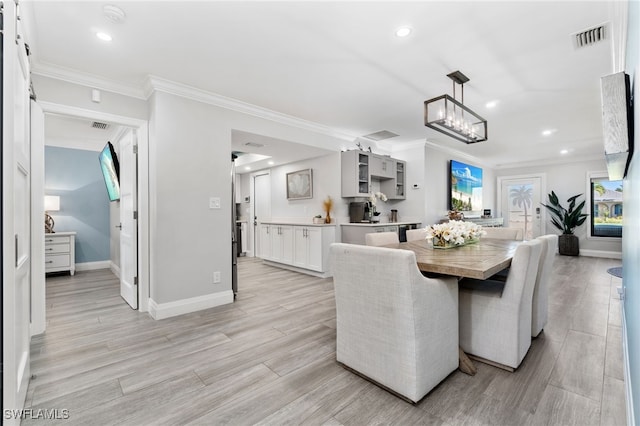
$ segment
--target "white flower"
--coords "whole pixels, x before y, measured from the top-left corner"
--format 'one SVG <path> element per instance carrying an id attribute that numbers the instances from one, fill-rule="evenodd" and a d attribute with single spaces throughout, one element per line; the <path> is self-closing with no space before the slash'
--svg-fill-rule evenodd
<path id="1" fill-rule="evenodd" d="M 380 192 L 376 192 L 374 193 L 370 193 L 368 198 L 370 203 L 375 206 L 378 199 L 379 199 L 384 202 L 385 202 L 389 199 L 387 197 L 384 193 Z"/>
<path id="2" fill-rule="evenodd" d="M 456 245 L 462 245 L 468 240 L 477 239 L 486 234 L 486 232 L 482 230 L 481 226 L 471 222 L 458 221 L 454 220 L 450 220 L 449 222 L 445 223 L 431 225 L 425 228 L 427 232 L 427 238 L 435 238 L 450 242 Z"/>

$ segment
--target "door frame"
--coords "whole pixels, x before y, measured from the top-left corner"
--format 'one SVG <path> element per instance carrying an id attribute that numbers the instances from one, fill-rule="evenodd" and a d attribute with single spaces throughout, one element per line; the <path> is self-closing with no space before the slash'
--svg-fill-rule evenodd
<path id="1" fill-rule="evenodd" d="M 137 201 L 138 219 L 137 223 L 138 231 L 138 299 L 140 312 L 148 312 L 150 295 L 150 267 L 149 196 L 149 146 L 148 121 L 140 119 L 60 104 L 44 101 L 37 101 L 44 111 L 46 123 L 46 115 L 51 114 L 69 116 L 91 120 L 111 122 L 117 125 L 126 126 L 137 132 L 138 153 L 137 157 L 138 175 L 138 196 Z M 45 293 L 45 286 L 44 279 L 32 282 L 32 293 L 39 298 Z M 32 262 L 44 262 L 44 254 L 34 253 L 40 258 L 33 257 Z M 38 230 L 40 238 L 44 239 L 44 227 L 40 226 Z M 40 213 L 32 211 L 32 216 L 36 215 L 39 221 L 41 221 Z M 40 198 L 44 196 L 44 188 L 41 188 Z"/>
<path id="2" fill-rule="evenodd" d="M 546 195 L 547 188 L 546 181 L 546 173 L 532 173 L 530 174 L 501 176 L 497 177 L 496 194 L 497 205 L 496 206 L 497 217 L 504 217 L 504 213 L 502 210 L 502 184 L 504 180 L 540 178 L 541 203 L 545 201 L 544 195 Z M 541 207 L 540 212 L 540 229 L 541 235 L 546 235 L 546 209 Z"/>
<path id="3" fill-rule="evenodd" d="M 251 234 L 252 248 L 251 253 L 247 253 L 247 256 L 255 257 L 259 257 L 258 246 L 259 232 L 256 232 L 256 226 L 254 226 L 254 222 L 256 214 L 255 208 L 256 204 L 255 202 L 256 198 L 255 193 L 255 178 L 261 176 L 266 175 L 271 177 L 271 170 L 262 170 L 250 174 L 250 209 L 251 215 L 248 222 Z M 271 215 L 271 201 L 269 204 L 269 211 Z"/>

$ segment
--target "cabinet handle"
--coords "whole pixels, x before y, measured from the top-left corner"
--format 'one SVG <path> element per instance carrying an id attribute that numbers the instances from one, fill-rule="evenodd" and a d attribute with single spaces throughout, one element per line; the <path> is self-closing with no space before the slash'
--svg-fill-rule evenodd
<path id="1" fill-rule="evenodd" d="M 53 263 L 53 261 L 51 260 L 44 262 L 48 264 Z"/>
<path id="2" fill-rule="evenodd" d="M 53 248 L 46 248 L 46 251 L 53 251 Z"/>
<path id="3" fill-rule="evenodd" d="M 266 233 L 269 234 L 270 229 L 267 225 L 266 229 Z"/>
<path id="4" fill-rule="evenodd" d="M 52 242 L 55 240 L 51 239 L 45 239 L 45 242 Z"/>

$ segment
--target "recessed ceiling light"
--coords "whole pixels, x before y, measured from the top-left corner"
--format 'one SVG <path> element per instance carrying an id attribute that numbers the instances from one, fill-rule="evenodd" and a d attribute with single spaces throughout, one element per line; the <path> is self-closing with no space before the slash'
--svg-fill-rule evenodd
<path id="1" fill-rule="evenodd" d="M 96 37 L 103 41 L 108 41 L 106 42 L 112 41 L 112 37 L 108 34 L 103 32 L 97 32 L 96 35 Z"/>
<path id="2" fill-rule="evenodd" d="M 486 108 L 495 108 L 497 106 L 498 102 L 499 101 L 494 100 L 486 103 Z"/>
<path id="3" fill-rule="evenodd" d="M 412 28 L 407 26 L 403 26 L 403 27 L 398 28 L 395 33 L 397 37 L 407 37 L 412 32 Z"/>
<path id="4" fill-rule="evenodd" d="M 549 136 L 556 132 L 558 130 L 554 129 L 547 129 L 543 131 L 542 130 L 542 135 L 545 136 Z"/>
<path id="5" fill-rule="evenodd" d="M 251 170 L 251 167 L 249 166 L 245 166 L 245 170 L 248 170 L 246 171 Z"/>
<path id="6" fill-rule="evenodd" d="M 566 149 L 562 149 L 560 152 L 560 154 L 565 155 L 566 153 L 567 155 L 569 151 Z"/>
<path id="7" fill-rule="evenodd" d="M 274 161 L 268 161 L 269 166 L 270 165 L 274 165 Z"/>

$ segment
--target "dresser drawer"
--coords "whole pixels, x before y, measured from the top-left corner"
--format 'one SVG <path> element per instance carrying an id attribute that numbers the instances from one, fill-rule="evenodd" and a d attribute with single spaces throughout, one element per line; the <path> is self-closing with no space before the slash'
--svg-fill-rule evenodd
<path id="1" fill-rule="evenodd" d="M 65 254 L 57 254 L 48 255 L 50 254 L 45 255 L 45 269 L 64 267 L 68 267 L 71 265 L 69 252 Z"/>
<path id="2" fill-rule="evenodd" d="M 70 245 L 71 244 L 68 243 L 64 244 L 46 244 L 45 249 L 45 256 L 46 254 L 59 253 L 69 253 L 70 251 Z"/>
<path id="3" fill-rule="evenodd" d="M 45 245 L 60 244 L 69 244 L 71 240 L 71 236 L 56 236 L 46 235 L 45 238 Z"/>

